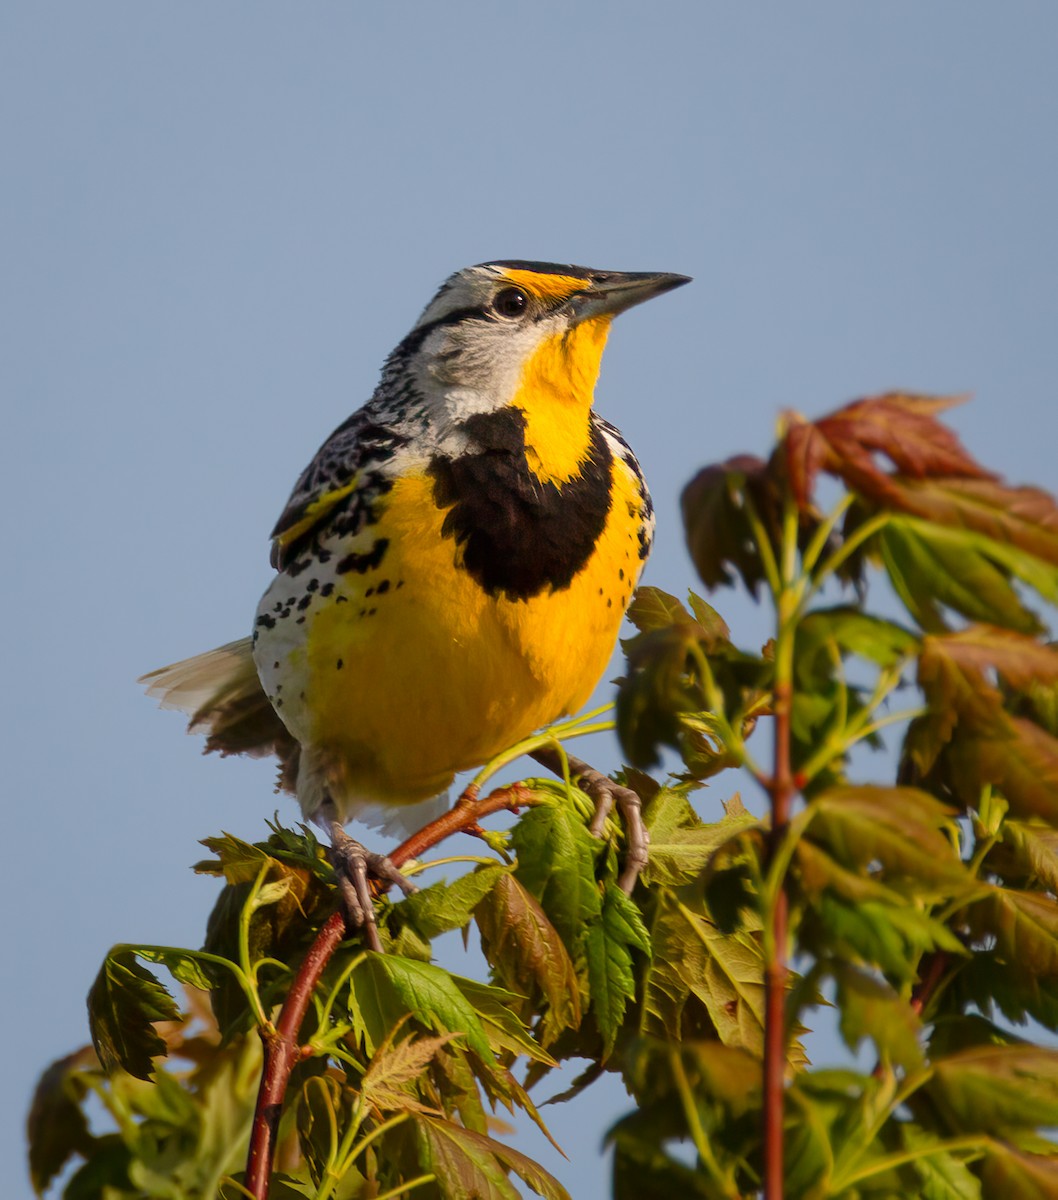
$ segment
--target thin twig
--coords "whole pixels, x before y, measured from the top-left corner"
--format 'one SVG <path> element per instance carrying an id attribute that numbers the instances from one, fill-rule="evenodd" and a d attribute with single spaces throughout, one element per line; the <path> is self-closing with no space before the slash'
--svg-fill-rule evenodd
<path id="1" fill-rule="evenodd" d="M 274 1033 L 260 1030 L 264 1046 L 264 1062 L 251 1133 L 244 1187 L 257 1200 L 267 1200 L 276 1148 L 278 1126 L 291 1071 L 304 1055 L 298 1036 L 314 990 L 327 964 L 346 935 L 345 914 L 339 908 L 321 927 L 299 968 L 283 1005 Z M 462 794 L 454 807 L 410 837 L 388 856 L 397 868 L 455 833 L 470 830 L 484 817 L 505 809 L 513 810 L 531 803 L 532 797 L 523 784 L 515 784 L 497 789 L 480 801 L 476 799 L 476 789 L 469 788 Z"/>
<path id="2" fill-rule="evenodd" d="M 764 1157 L 765 1161 L 764 1192 L 766 1200 L 781 1200 L 783 1193 L 783 1125 L 785 1069 L 786 1065 L 785 999 L 788 971 L 786 952 L 788 933 L 788 898 L 785 886 L 780 880 L 771 902 L 769 952 L 765 965 L 765 1030 L 763 1084 Z M 775 767 L 770 789 L 772 817 L 768 838 L 769 861 L 778 853 L 786 836 L 794 788 L 790 764 L 790 689 L 787 683 L 775 688 Z"/>

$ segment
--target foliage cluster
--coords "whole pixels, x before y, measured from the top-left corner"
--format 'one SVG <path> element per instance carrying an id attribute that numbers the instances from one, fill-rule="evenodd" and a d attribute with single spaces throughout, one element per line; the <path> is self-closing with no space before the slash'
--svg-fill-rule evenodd
<path id="1" fill-rule="evenodd" d="M 708 589 L 739 583 L 772 603 L 775 634 L 761 651 L 737 648 L 722 617 L 703 599 L 639 590 L 616 720 L 629 765 L 620 778 L 642 798 L 651 859 L 630 897 L 619 888 L 617 825 L 600 841 L 588 834 L 590 805 L 576 787 L 533 780 L 517 794 L 524 810 L 508 836 L 491 835 L 464 873 L 377 908 L 384 956 L 348 938 L 325 963 L 300 1029 L 271 1188 L 272 1197 L 517 1197 L 512 1174 L 540 1196 L 566 1197 L 560 1182 L 497 1137 L 492 1111 L 522 1109 L 544 1127 L 529 1093 L 560 1061 L 588 1060 L 574 1091 L 617 1071 L 636 1105 L 610 1132 L 615 1200 L 674 1195 L 729 1199 L 765 1190 L 770 1198 L 1058 1196 L 1058 1052 L 1031 1041 L 1058 1024 L 1058 652 L 1047 644 L 1040 607 L 1058 602 L 1058 506 L 1041 490 L 1008 486 L 973 460 L 939 418 L 945 400 L 893 394 L 856 402 L 815 422 L 787 416 L 768 460 L 743 455 L 702 471 L 683 494 L 688 547 Z M 262 844 L 215 837 L 202 870 L 225 880 L 202 951 L 123 945 L 108 955 L 89 999 L 94 1046 L 57 1063 L 44 1075 L 30 1119 L 32 1179 L 42 1193 L 71 1159 L 82 1160 L 63 1191 L 67 1199 L 242 1195 L 262 1040 L 275 1039 L 277 1013 L 337 903 L 330 868 L 311 834 L 275 827 Z M 811 1068 L 798 1040 L 826 997 L 832 999 L 841 1036 L 868 1068 Z M 431 961 L 435 937 L 474 926 L 490 971 L 488 984 L 456 975 Z M 703 823 L 690 798 L 729 771 L 767 801 L 761 816 L 750 814 L 729 785 L 722 820 Z M 880 570 L 904 607 L 900 620 L 865 605 Z M 144 963 L 162 965 L 188 990 L 185 1013 Z M 89 1096 L 103 1102 L 115 1129 L 95 1133 L 85 1114 Z M 600 726 L 592 715 L 536 739 L 539 745 Z M 681 761 L 664 781 L 648 775 L 667 746 Z M 897 753 L 868 760 L 853 751 L 889 740 Z M 820 476 L 837 496 L 824 510 Z"/>

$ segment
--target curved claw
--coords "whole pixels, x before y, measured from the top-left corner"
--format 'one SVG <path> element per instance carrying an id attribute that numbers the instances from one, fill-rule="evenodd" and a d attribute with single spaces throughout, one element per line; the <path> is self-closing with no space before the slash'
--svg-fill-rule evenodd
<path id="1" fill-rule="evenodd" d="M 419 890 L 416 885 L 402 875 L 388 857 L 369 851 L 352 837 L 337 820 L 328 820 L 327 826 L 331 839 L 329 857 L 335 869 L 348 925 L 353 929 L 361 930 L 368 948 L 381 953 L 382 947 L 376 923 L 370 876 L 386 884 L 396 884 L 407 896 Z"/>
<path id="2" fill-rule="evenodd" d="M 618 883 L 625 894 L 631 894 L 640 873 L 649 861 L 649 834 L 642 820 L 642 805 L 639 797 L 633 790 L 617 783 L 585 762 L 572 756 L 567 756 L 571 779 L 594 801 L 595 811 L 590 827 L 591 834 L 598 839 L 602 837 L 605 822 L 615 806 L 623 821 L 626 829 L 627 847 L 624 864 Z M 542 748 L 531 753 L 530 757 L 557 775 L 563 775 L 562 756 L 558 749 Z"/>

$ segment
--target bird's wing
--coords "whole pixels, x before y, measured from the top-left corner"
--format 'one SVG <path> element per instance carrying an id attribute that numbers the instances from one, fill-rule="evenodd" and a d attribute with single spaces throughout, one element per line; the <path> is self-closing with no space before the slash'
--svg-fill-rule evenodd
<path id="1" fill-rule="evenodd" d="M 272 565 L 281 571 L 294 560 L 309 536 L 341 505 L 347 509 L 358 501 L 356 494 L 360 484 L 360 467 L 365 444 L 362 434 L 372 427 L 366 409 L 361 409 L 340 426 L 327 440 L 302 474 L 272 532 Z"/>

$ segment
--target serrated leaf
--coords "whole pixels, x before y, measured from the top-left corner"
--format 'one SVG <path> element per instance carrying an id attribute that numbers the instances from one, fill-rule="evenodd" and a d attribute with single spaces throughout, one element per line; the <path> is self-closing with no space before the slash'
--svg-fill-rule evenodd
<path id="1" fill-rule="evenodd" d="M 847 1046 L 855 1053 L 863 1039 L 870 1038 L 875 1044 L 882 1059 L 910 1071 L 921 1067 L 924 1062 L 921 1021 L 910 1005 L 898 995 L 890 985 L 846 964 L 838 964 L 833 971 L 837 986 L 837 1004 L 840 1015 L 840 1029 Z"/>
<path id="2" fill-rule="evenodd" d="M 852 654 L 888 669 L 913 655 L 919 644 L 919 639 L 906 629 L 894 622 L 877 617 L 858 608 L 843 605 L 809 612 L 797 626 L 795 653 L 795 667 L 798 679 L 804 688 L 817 687 L 834 676 L 834 665 L 830 647 L 837 649 L 843 656 Z"/>
<path id="3" fill-rule="evenodd" d="M 512 831 L 512 841 L 518 860 L 515 876 L 536 899 L 568 948 L 576 947 L 585 923 L 601 912 L 601 900 L 594 876 L 594 857 L 599 847 L 573 809 L 564 803 L 534 806 L 522 816 Z"/>
<path id="4" fill-rule="evenodd" d="M 680 790 L 663 786 L 644 807 L 643 817 L 650 836 L 649 860 L 640 877 L 649 886 L 677 886 L 688 883 L 699 876 L 712 856 L 719 847 L 744 832 L 760 826 L 760 822 L 740 805 L 728 811 L 720 822 L 708 824 L 703 822 Z"/>
<path id="5" fill-rule="evenodd" d="M 999 832 L 1004 853 L 998 870 L 1004 875 L 1013 868 L 1023 878 L 1035 880 L 1052 893 L 1058 892 L 1058 829 L 1041 823 L 1031 823 L 1009 818 L 1004 820 Z M 992 867 L 994 857 L 991 853 L 987 861 Z"/>
<path id="6" fill-rule="evenodd" d="M 636 591 L 626 614 L 629 621 L 641 632 L 664 628 L 676 623 L 693 620 L 691 614 L 679 599 L 657 587 L 649 586 L 640 586 Z"/>
<path id="7" fill-rule="evenodd" d="M 181 983 L 207 992 L 213 987 L 214 981 L 206 974 L 198 957 L 194 952 L 172 947 L 150 946 L 137 946 L 135 952 L 138 957 L 163 966 Z"/>
<path id="8" fill-rule="evenodd" d="M 556 1065 L 554 1060 L 534 1038 L 518 1016 L 518 1010 L 524 998 L 503 988 L 487 985 L 471 979 L 453 975 L 452 980 L 476 1012 L 496 1053 L 508 1052 L 517 1055 L 522 1055 L 549 1066 Z"/>
<path id="9" fill-rule="evenodd" d="M 517 1174 L 534 1193 L 550 1200 L 570 1200 L 567 1192 L 557 1180 L 531 1159 L 494 1139 L 446 1121 L 425 1116 L 414 1118 L 420 1162 L 424 1170 L 434 1173 L 443 1200 L 519 1200 L 517 1192 L 507 1177 L 504 1168 Z"/>
<path id="10" fill-rule="evenodd" d="M 745 495 L 749 492 L 773 542 L 777 542 L 778 489 L 769 472 L 769 465 L 755 456 L 741 455 L 701 470 L 682 491 L 681 505 L 688 550 L 701 579 L 709 589 L 734 583 L 733 570 L 738 573 L 747 589 L 754 594 L 765 576 L 759 550 L 755 543 L 752 528 L 746 514 Z"/>
<path id="11" fill-rule="evenodd" d="M 483 953 L 506 987 L 530 997 L 541 995 L 547 1005 L 541 1034 L 544 1045 L 549 1045 L 566 1028 L 579 1026 L 581 1019 L 579 984 L 573 962 L 561 937 L 532 893 L 514 876 L 505 873 L 478 903 L 474 913 L 481 933 Z"/>
<path id="12" fill-rule="evenodd" d="M 714 645 L 730 641 L 730 629 L 727 623 L 716 609 L 692 591 L 688 591 L 688 601 L 692 613 L 707 635 L 707 645 Z"/>
<path id="13" fill-rule="evenodd" d="M 990 936 L 996 938 L 996 950 L 1012 966 L 1033 976 L 1053 979 L 1058 977 L 1058 903 L 1053 896 L 1038 892 L 995 887 L 989 889 L 987 896 L 969 907 L 964 914 L 977 937 Z"/>
<path id="14" fill-rule="evenodd" d="M 384 1043 L 371 1060 L 361 1082 L 361 1092 L 365 1100 L 383 1111 L 395 1111 L 436 1112 L 416 1099 L 413 1090 L 404 1086 L 418 1078 L 435 1058 L 439 1049 L 459 1035 L 454 1033 L 431 1037 L 416 1037 L 412 1035 L 394 1043 Z"/>
<path id="15" fill-rule="evenodd" d="M 1058 1051 L 1032 1045 L 978 1047 L 962 1051 L 934 1062 L 932 1075 L 925 1085 L 926 1090 L 955 1130 L 1000 1134 L 1004 1131 L 1037 1129 L 1058 1124 Z"/>
<path id="16" fill-rule="evenodd" d="M 636 989 L 632 953 L 633 949 L 649 954 L 650 940 L 636 905 L 614 884 L 608 881 L 604 891 L 601 918 L 588 925 L 584 940 L 584 949 L 592 1008 L 603 1043 L 603 1062 L 607 1059 L 612 1051 L 628 1002 L 634 998 Z"/>
<path id="17" fill-rule="evenodd" d="M 1058 825 L 1058 740 L 1031 721 L 1020 717 L 1004 717 L 1002 725 L 992 732 L 959 731 L 945 757 L 955 791 L 968 806 L 977 806 L 983 785 L 991 784 L 1000 791 L 1014 816 L 1024 818 L 1040 818 Z"/>
<path id="18" fill-rule="evenodd" d="M 978 947 L 970 958 L 953 977 L 950 986 L 950 1007 L 990 1014 L 997 1010 L 1010 1022 L 1023 1025 L 1030 1017 L 1052 1031 L 1058 1029 L 1058 992 L 1051 977 L 1038 977 L 1022 969 L 1016 962 L 1011 963 L 1003 953 Z M 1006 1043 L 1015 1040 L 1008 1032 L 1005 1037 L 997 1037 L 993 1028 L 992 1039 Z M 977 1041 L 985 1039 L 983 1034 Z"/>
<path id="19" fill-rule="evenodd" d="M 726 936 L 694 902 L 686 903 L 669 890 L 661 890 L 657 896 L 655 917 L 651 930 L 653 958 L 645 974 L 641 1024 L 643 1031 L 661 1037 L 682 1038 L 685 1011 L 692 996 L 703 1006 L 716 1033 L 725 1045 L 743 1047 L 758 1055 L 763 1049 L 763 966 L 759 944 L 747 931 Z"/>
<path id="20" fill-rule="evenodd" d="M 409 1013 L 425 1027 L 443 1035 L 450 1033 L 460 1034 L 485 1063 L 492 1064 L 494 1059 L 487 1035 L 475 1012 L 448 972 L 430 963 L 368 952 L 364 961 L 352 974 L 350 1014 L 359 1035 L 363 1036 L 370 1054 L 382 1044 L 387 1032 Z"/>
<path id="21" fill-rule="evenodd" d="M 1038 488 L 1007 486 L 994 476 L 983 476 L 978 478 L 948 478 L 926 481 L 902 480 L 899 491 L 899 506 L 905 511 L 940 525 L 967 530 L 986 538 L 995 546 L 1015 548 L 1044 563 L 1058 566 L 1058 507 L 1053 496 Z"/>
<path id="22" fill-rule="evenodd" d="M 217 855 L 218 863 L 207 861 L 196 865 L 195 870 L 202 873 L 222 873 L 230 884 L 254 882 L 262 866 L 271 857 L 266 850 L 226 833 L 219 836 L 202 839 L 201 843 Z"/>
<path id="23" fill-rule="evenodd" d="M 919 1182 L 919 1190 L 915 1193 L 923 1200 L 982 1200 L 981 1183 L 965 1163 L 950 1152 L 940 1149 L 930 1150 L 936 1146 L 937 1139 L 935 1134 L 909 1122 L 903 1122 L 899 1125 L 901 1140 L 906 1149 L 920 1154 L 913 1161 L 912 1166 Z"/>
<path id="24" fill-rule="evenodd" d="M 879 535 L 879 545 L 890 582 L 914 619 L 927 632 L 943 632 L 948 627 L 940 609 L 948 607 L 971 621 L 988 622 L 1028 633 L 1040 630 L 1039 619 L 1022 602 L 1006 571 L 987 553 L 988 543 L 964 530 L 934 525 L 911 518 L 892 518 Z"/>
<path id="25" fill-rule="evenodd" d="M 870 901 L 850 903 L 829 890 L 817 897 L 805 919 L 804 941 L 819 953 L 825 948 L 841 957 L 875 967 L 901 982 L 908 982 L 914 977 L 916 965 L 922 953 L 938 949 L 963 956 L 964 948 L 944 924 L 912 905 L 897 906 Z M 822 924 L 822 937 L 816 937 L 807 917 L 814 914 Z"/>
<path id="26" fill-rule="evenodd" d="M 449 930 L 463 928 L 470 922 L 475 907 L 491 890 L 500 878 L 509 872 L 510 868 L 498 864 L 494 866 L 482 866 L 450 882 L 441 881 L 421 890 L 392 906 L 390 921 L 410 922 L 422 938 L 430 940 Z"/>
<path id="27" fill-rule="evenodd" d="M 817 474 L 822 470 L 841 479 L 851 490 L 885 506 L 895 505 L 900 495 L 892 474 L 881 466 L 875 456 L 880 453 L 888 458 L 896 473 L 914 478 L 951 477 L 995 479 L 969 456 L 954 433 L 935 418 L 937 414 L 961 402 L 961 398 L 890 393 L 856 400 L 813 422 L 792 418 L 784 439 L 782 449 L 794 496 L 802 506 L 812 498 Z"/>
<path id="28" fill-rule="evenodd" d="M 832 788 L 812 798 L 810 803 L 814 814 L 809 830 L 811 840 L 824 843 L 839 862 L 863 868 L 876 860 L 889 872 L 931 882 L 946 887 L 972 882 L 950 840 L 940 830 L 950 820 L 951 810 L 923 790 L 909 788 L 862 785 Z"/>
<path id="29" fill-rule="evenodd" d="M 1012 1146 L 996 1143 L 985 1158 L 981 1173 L 987 1196 L 1016 1198 L 1020 1200 L 1051 1200 L 1058 1195 L 1058 1158 L 1022 1151 Z"/>
<path id="30" fill-rule="evenodd" d="M 117 946 L 106 958 L 88 996 L 89 1021 L 94 1048 L 104 1069 L 109 1072 L 119 1067 L 138 1079 L 149 1080 L 154 1070 L 152 1059 L 167 1054 L 165 1043 L 154 1028 L 154 1021 L 179 1021 L 180 1012 L 170 994 L 154 975 L 137 963 L 132 950 Z"/>

